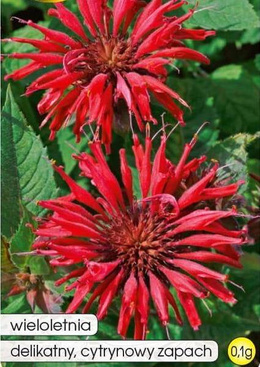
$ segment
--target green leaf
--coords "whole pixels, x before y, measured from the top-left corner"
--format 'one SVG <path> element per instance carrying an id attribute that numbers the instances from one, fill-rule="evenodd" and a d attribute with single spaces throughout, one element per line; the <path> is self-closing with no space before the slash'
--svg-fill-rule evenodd
<path id="1" fill-rule="evenodd" d="M 259 26 L 259 20 L 257 15 L 253 7 L 248 0 L 201 0 L 198 7 L 195 11 L 194 15 L 189 22 L 189 25 L 202 28 L 220 30 L 230 31 L 250 29 Z M 197 1 L 193 0 L 188 3 L 194 6 Z"/>
<path id="2" fill-rule="evenodd" d="M 17 228 L 20 222 L 20 207 L 19 202 L 21 193 L 20 192 L 17 164 L 17 159 L 16 154 L 14 148 L 12 144 L 9 143 L 13 141 L 13 131 L 10 123 L 5 123 L 4 119 L 2 119 L 1 128 L 2 146 L 1 144 L 2 163 L 1 172 L 2 176 L 1 183 L 1 196 L 2 200 L 1 202 L 2 224 L 2 233 L 8 238 L 10 238 Z"/>
<path id="3" fill-rule="evenodd" d="M 27 226 L 28 223 L 33 223 L 32 219 L 32 215 L 25 209 L 23 209 L 23 217 L 17 231 L 14 235 L 11 240 L 10 247 L 11 258 L 13 263 L 19 268 L 23 268 L 27 265 L 28 257 L 28 256 L 17 255 L 16 253 L 26 252 L 30 251 L 32 243 L 35 237 L 31 230 L 32 229 Z"/>
<path id="4" fill-rule="evenodd" d="M 10 244 L 4 236 L 2 236 L 1 241 L 1 271 L 9 274 L 10 275 L 18 270 L 17 269 L 11 260 L 10 249 Z"/>
<path id="5" fill-rule="evenodd" d="M 254 61 L 255 61 L 255 65 L 258 71 L 260 71 L 260 54 L 257 54 Z"/>
<path id="6" fill-rule="evenodd" d="M 66 173 L 69 174 L 73 171 L 78 164 L 77 160 L 76 160 L 72 158 L 72 154 L 85 152 L 89 150 L 88 147 L 88 139 L 83 135 L 81 140 L 80 142 L 76 144 L 75 139 L 76 141 L 75 136 L 72 131 L 72 126 L 68 126 L 58 131 L 57 135 L 57 139 L 61 154 L 64 165 L 66 169 Z"/>
<path id="7" fill-rule="evenodd" d="M 34 365 L 34 367 L 61 367 L 61 363 L 59 362 L 41 362 L 39 363 L 35 362 Z M 78 365 L 78 363 L 74 362 L 62 362 L 62 367 L 77 367 Z"/>
<path id="8" fill-rule="evenodd" d="M 50 273 L 50 269 L 44 257 L 37 256 L 33 256 L 33 255 L 29 257 L 27 265 L 30 267 L 30 272 L 37 275 L 47 275 Z"/>
<path id="9" fill-rule="evenodd" d="M 186 109 L 185 111 L 184 119 L 186 123 L 186 126 L 180 128 L 180 133 L 183 134 L 183 141 L 188 142 L 192 139 L 194 135 L 200 128 L 204 122 L 209 122 L 200 132 L 198 141 L 193 150 L 191 156 L 196 157 L 202 154 L 206 154 L 209 149 L 218 139 L 219 132 L 217 128 L 219 124 L 219 118 L 215 107 L 213 98 L 208 91 L 209 87 L 208 88 L 209 81 L 205 78 L 199 77 L 195 79 L 188 78 L 182 79 L 170 77 L 168 80 L 168 85 L 172 88 L 174 88 L 191 107 L 191 110 Z M 176 141 L 176 130 L 168 141 L 168 145 L 167 150 L 169 154 L 169 157 L 172 157 L 172 151 L 178 146 L 180 146 L 180 142 Z"/>
<path id="10" fill-rule="evenodd" d="M 214 97 L 214 104 L 220 116 L 220 126 L 223 135 L 231 135 L 240 132 L 246 132 L 253 133 L 257 131 L 259 116 L 260 112 L 259 103 L 260 93 L 251 76 L 239 65 L 229 65 L 217 69 L 211 76 L 212 83 L 211 88 L 211 93 Z"/>
<path id="11" fill-rule="evenodd" d="M 34 133 L 32 129 L 28 126 L 25 118 L 19 109 L 12 93 L 11 88 L 8 88 L 6 100 L 3 110 L 2 126 L 7 138 L 4 145 L 3 154 L 5 158 L 3 166 L 3 170 L 10 171 L 11 166 L 13 171 L 13 180 L 16 184 L 15 189 L 8 183 L 8 175 L 3 182 L 4 190 L 5 194 L 10 197 L 16 192 L 14 204 L 18 213 L 17 207 L 18 205 L 17 199 L 19 194 L 23 205 L 34 215 L 39 215 L 43 213 L 43 209 L 36 205 L 36 201 L 42 199 L 48 199 L 56 195 L 56 190 L 52 166 L 47 157 L 47 153 L 40 140 Z M 10 219 L 14 212 L 12 199 L 8 199 L 9 204 L 10 208 L 5 209 L 5 215 Z M 15 233 L 11 229 L 9 233 Z M 17 181 L 19 187 L 17 189 Z"/>
<path id="12" fill-rule="evenodd" d="M 218 176 L 220 180 L 224 180 L 230 178 L 234 181 L 243 180 L 247 183 L 248 181 L 248 175 L 246 163 L 248 154 L 247 155 L 246 147 L 259 136 L 258 134 L 254 135 L 246 134 L 239 134 L 228 138 L 215 144 L 209 151 L 207 155 L 209 158 L 218 160 L 220 167 L 219 171 Z M 246 188 L 246 185 L 242 185 L 239 192 L 243 192 Z"/>
<path id="13" fill-rule="evenodd" d="M 257 208 L 259 207 L 260 195 L 260 191 L 259 184 L 254 178 L 250 177 L 249 178 L 248 189 L 245 194 L 244 194 L 250 206 Z M 258 159 L 248 159 L 247 161 L 247 165 L 248 173 L 259 175 L 260 171 L 260 160 Z"/>
<path id="14" fill-rule="evenodd" d="M 24 291 L 23 293 L 19 294 L 20 295 L 14 296 L 9 298 L 10 303 L 3 309 L 2 308 L 2 313 L 5 314 L 25 313 L 31 313 L 31 308 L 28 303 L 26 299 L 26 295 Z"/>

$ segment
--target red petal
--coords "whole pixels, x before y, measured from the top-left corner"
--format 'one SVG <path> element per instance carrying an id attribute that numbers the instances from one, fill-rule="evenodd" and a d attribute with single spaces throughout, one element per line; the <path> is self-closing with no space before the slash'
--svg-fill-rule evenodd
<path id="1" fill-rule="evenodd" d="M 168 300 L 167 296 L 165 292 L 165 287 L 159 279 L 150 271 L 148 273 L 150 281 L 150 288 L 151 296 L 152 298 L 158 314 L 158 316 L 163 325 L 167 324 L 169 320 L 168 305 Z"/>
<path id="2" fill-rule="evenodd" d="M 135 37 L 135 33 L 141 28 L 146 19 L 148 19 L 161 5 L 162 1 L 160 0 L 152 0 L 151 2 L 146 5 L 144 9 L 139 16 L 135 24 L 134 28 L 132 32 L 132 37 Z"/>
<path id="3" fill-rule="evenodd" d="M 177 120 L 180 124 L 184 126 L 185 124 L 183 117 L 184 114 L 182 110 L 174 103 L 168 93 L 158 93 L 153 90 L 152 91 L 155 97 Z"/>
<path id="4" fill-rule="evenodd" d="M 140 322 L 146 326 L 148 322 L 149 312 L 149 292 L 147 287 L 143 278 L 143 276 L 139 276 L 139 280 L 137 296 L 137 300 L 136 309 L 139 313 L 140 315 Z"/>
<path id="5" fill-rule="evenodd" d="M 235 297 L 234 299 L 234 294 L 222 285 L 218 280 L 212 279 L 207 279 L 203 278 L 205 279 L 200 279 L 200 283 L 204 286 L 212 293 L 219 298 L 225 302 L 230 303 L 235 303 L 236 301 Z"/>
<path id="6" fill-rule="evenodd" d="M 205 210 L 196 210 L 190 214 L 183 217 L 174 223 L 176 224 L 180 224 L 178 227 L 171 231 L 167 233 L 168 236 L 177 234 L 178 233 L 197 230 L 207 230 L 206 227 L 210 225 L 210 224 L 223 218 L 225 218 L 234 215 L 234 212 L 232 211 L 227 212 L 223 211 Z"/>
<path id="7" fill-rule="evenodd" d="M 87 263 L 87 265 L 89 273 L 93 278 L 96 282 L 103 280 L 106 277 L 113 271 L 114 271 L 119 264 L 120 262 L 120 260 L 116 260 L 118 261 L 108 262 L 104 262 L 100 263 L 92 261 Z"/>
<path id="8" fill-rule="evenodd" d="M 126 15 L 136 4 L 136 0 L 127 0 L 129 1 L 121 0 L 115 0 L 113 6 L 113 36 L 116 37 L 121 24 L 123 20 L 123 19 Z"/>
<path id="9" fill-rule="evenodd" d="M 54 168 L 60 175 L 68 185 L 70 188 L 71 192 L 75 195 L 75 199 L 100 213 L 101 215 L 103 212 L 103 210 L 97 202 L 95 198 L 87 191 L 81 187 L 72 179 L 65 173 L 62 167 L 54 166 Z"/>
<path id="10" fill-rule="evenodd" d="M 190 323 L 194 330 L 198 330 L 200 325 L 201 325 L 201 321 L 200 319 L 195 305 L 193 296 L 189 294 L 181 292 L 178 292 L 178 297 L 184 309 Z"/>
<path id="11" fill-rule="evenodd" d="M 142 76 L 137 73 L 133 72 L 129 72 L 131 73 L 125 73 L 125 76 L 130 85 L 133 96 L 134 96 L 135 102 L 140 112 L 143 119 L 143 120 L 148 121 L 152 121 L 156 123 L 157 121 L 152 117 L 150 107 L 150 100 L 145 81 L 143 80 Z"/>
<path id="12" fill-rule="evenodd" d="M 227 281 L 228 277 L 227 275 L 211 270 L 204 266 L 193 261 L 187 260 L 183 260 L 176 259 L 172 260 L 167 261 L 175 266 L 180 268 L 196 278 L 198 280 L 200 280 L 200 278 L 208 278 L 215 279 L 221 281 Z"/>
<path id="13" fill-rule="evenodd" d="M 237 192 L 240 185 L 244 184 L 244 181 L 240 181 L 234 184 L 231 184 L 227 186 L 210 188 L 204 189 L 201 195 L 201 200 L 209 200 L 211 199 L 220 198 L 233 195 Z"/>
<path id="14" fill-rule="evenodd" d="M 99 320 L 105 317 L 107 313 L 107 311 L 114 297 L 117 292 L 118 288 L 124 274 L 124 270 L 122 268 L 120 271 L 115 277 L 109 284 L 105 290 L 101 295 L 99 302 L 99 305 L 97 313 L 97 317 Z"/>
<path id="15" fill-rule="evenodd" d="M 210 62 L 208 58 L 199 52 L 189 48 L 183 47 L 176 47 L 168 49 L 162 50 L 161 50 L 155 53 L 150 57 L 168 57 L 176 59 L 184 59 L 196 61 L 201 62 L 207 64 L 211 63 Z"/>
<path id="16" fill-rule="evenodd" d="M 164 20 L 163 16 L 164 14 L 180 7 L 183 3 L 177 4 L 172 4 L 175 2 L 170 1 L 160 6 L 161 1 L 154 0 L 149 4 L 150 6 L 146 13 L 146 7 L 142 14 L 137 21 L 132 33 L 132 41 L 135 45 L 145 34 L 153 29 L 158 27 L 162 25 Z M 153 10 L 151 13 L 151 8 Z M 179 22 L 180 17 L 177 22 Z M 148 16 L 144 14 L 148 14 Z"/>
<path id="17" fill-rule="evenodd" d="M 47 66 L 59 64 L 62 64 L 63 60 L 63 56 L 58 54 L 46 53 L 40 52 L 42 53 L 13 53 L 9 55 L 9 58 L 22 59 L 30 59 L 36 62 L 41 65 Z"/>
<path id="18" fill-rule="evenodd" d="M 12 37 L 12 38 L 5 40 L 2 41 L 9 41 L 23 43 L 29 44 L 37 48 L 42 52 L 52 52 L 57 53 L 57 52 L 61 53 L 65 53 L 67 52 L 66 48 L 65 48 L 58 44 L 54 43 L 50 41 L 36 39 L 32 39 L 22 38 Z"/>
<path id="19" fill-rule="evenodd" d="M 74 313 L 79 307 L 83 301 L 88 292 L 89 292 L 93 285 L 93 283 L 89 281 L 88 281 L 84 283 L 86 284 L 79 284 L 74 295 L 74 297 L 72 301 L 68 307 L 66 311 L 66 313 Z"/>
<path id="20" fill-rule="evenodd" d="M 179 272 L 171 270 L 161 265 L 160 269 L 166 276 L 174 287 L 179 291 L 182 292 L 189 293 L 196 297 L 201 298 L 205 298 L 207 295 L 204 288 L 198 283 L 192 279 L 188 276 Z M 178 261 L 180 260 L 175 260 Z"/>
<path id="21" fill-rule="evenodd" d="M 216 32 L 214 31 L 207 31 L 202 29 L 196 30 L 198 29 L 187 29 L 183 28 L 176 32 L 175 31 L 174 37 L 177 39 L 184 39 L 201 40 L 205 40 L 206 37 L 210 36 L 215 35 Z"/>
<path id="22" fill-rule="evenodd" d="M 77 278 L 83 274 L 86 270 L 85 267 L 84 267 L 74 270 L 68 274 L 66 274 L 66 275 L 55 282 L 55 286 L 59 287 L 61 285 L 69 280 L 73 278 Z"/>
<path id="23" fill-rule="evenodd" d="M 81 43 L 77 41 L 73 40 L 73 39 L 63 32 L 53 30 L 42 26 L 29 20 L 30 21 L 24 22 L 28 25 L 38 30 L 43 34 L 45 35 L 47 39 L 56 42 L 60 44 L 61 43 L 72 48 L 77 48 L 81 47 Z"/>
<path id="24" fill-rule="evenodd" d="M 32 73 L 40 69 L 40 64 L 33 61 L 33 62 L 30 63 L 24 66 L 9 74 L 4 77 L 5 82 L 6 81 L 9 79 L 18 80 L 22 79 L 26 77 Z"/>
<path id="25" fill-rule="evenodd" d="M 136 306 L 137 290 L 138 286 L 137 281 L 134 274 L 132 272 L 131 274 L 127 281 L 126 282 L 124 287 L 122 301 L 120 311 L 117 331 L 121 336 L 125 337 L 129 326 L 130 320 L 132 316 Z"/>
<path id="26" fill-rule="evenodd" d="M 218 251 L 218 246 L 221 245 L 226 244 L 230 245 L 235 244 L 242 244 L 244 240 L 236 237 L 219 235 L 220 234 L 198 234 L 196 235 L 190 236 L 176 242 L 175 245 L 183 245 L 203 247 L 209 247 L 215 248 L 215 246 Z"/>
<path id="27" fill-rule="evenodd" d="M 104 25 L 103 18 L 105 3 L 105 1 L 103 0 L 94 0 L 96 1 L 91 0 L 87 0 L 88 7 L 93 20 L 94 20 L 98 28 L 101 32 L 103 35 L 105 31 Z"/>
<path id="28" fill-rule="evenodd" d="M 128 165 L 126 157 L 126 153 L 125 149 L 120 149 L 119 153 L 120 155 L 120 163 L 122 179 L 123 183 L 125 187 L 126 191 L 129 200 L 130 206 L 133 202 L 133 183 L 132 172 Z"/>
<path id="29" fill-rule="evenodd" d="M 180 258 L 193 260 L 203 262 L 209 263 L 214 262 L 230 265 L 238 268 L 242 268 L 242 266 L 238 261 L 231 258 L 227 256 L 214 253 L 205 251 L 195 251 L 197 252 L 185 253 L 175 254 L 175 257 Z"/>
<path id="30" fill-rule="evenodd" d="M 93 78 L 91 82 L 88 86 L 87 89 L 89 92 L 89 121 L 91 122 L 97 120 L 99 116 L 100 110 L 103 104 L 102 96 L 104 91 L 106 81 L 107 81 L 108 76 L 105 74 L 98 74 Z"/>
<path id="31" fill-rule="evenodd" d="M 49 9 L 48 14 L 59 18 L 62 23 L 68 28 L 78 35 L 80 37 L 88 41 L 88 39 L 82 26 L 79 20 L 76 15 L 69 10 L 61 3 L 54 4 L 56 5 L 57 10 L 53 9 Z"/>
<path id="32" fill-rule="evenodd" d="M 178 201 L 179 207 L 182 209 L 196 202 L 201 201 L 201 194 L 207 185 L 212 181 L 216 174 L 216 172 L 218 168 L 218 164 L 216 164 L 205 176 L 196 183 L 186 190 L 184 192 Z"/>
<path id="33" fill-rule="evenodd" d="M 116 89 L 117 87 L 117 95 L 118 97 L 122 95 L 124 98 L 130 111 L 133 111 L 133 102 L 131 92 L 124 79 L 119 72 L 116 72 L 117 78 L 117 84 Z"/>
<path id="34" fill-rule="evenodd" d="M 85 24 L 88 28 L 91 34 L 95 37 L 97 33 L 96 31 L 94 22 L 89 9 L 87 0 L 77 0 L 78 5 L 81 13 L 84 18 L 84 22 Z"/>
<path id="35" fill-rule="evenodd" d="M 157 79 L 153 77 L 146 75 L 144 75 L 143 78 L 146 82 L 150 90 L 151 88 L 152 92 L 159 93 L 163 93 L 167 94 L 173 98 L 176 99 L 182 104 L 186 107 L 189 107 L 187 103 L 174 91 Z"/>

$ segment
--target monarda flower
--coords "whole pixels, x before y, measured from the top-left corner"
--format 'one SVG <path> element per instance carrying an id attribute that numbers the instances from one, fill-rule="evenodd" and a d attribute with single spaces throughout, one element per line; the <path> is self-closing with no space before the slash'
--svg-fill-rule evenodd
<path id="1" fill-rule="evenodd" d="M 215 33 L 211 31 L 188 29 L 183 28 L 183 23 L 193 15 L 194 9 L 179 17 L 172 15 L 173 11 L 182 7 L 187 2 L 172 0 L 162 4 L 162 0 L 153 0 L 148 4 L 139 0 L 115 0 L 111 10 L 108 6 L 106 0 L 77 0 L 86 30 L 77 16 L 60 3 L 56 4 L 56 9 L 50 9 L 48 14 L 59 19 L 63 25 L 69 29 L 74 36 L 44 27 L 31 21 L 20 21 L 38 30 L 44 35 L 44 39 L 12 38 L 8 40 L 31 44 L 39 51 L 34 53 L 13 53 L 8 57 L 18 59 L 32 59 L 31 63 L 6 76 L 5 79 L 19 80 L 40 69 L 52 66 L 52 71 L 47 71 L 27 88 L 25 96 L 39 90 L 47 90 L 38 105 L 39 114 L 47 114 L 42 126 L 50 119 L 50 139 L 54 138 L 56 132 L 73 118 L 75 135 L 79 141 L 83 125 L 95 122 L 98 129 L 102 129 L 102 142 L 107 145 L 108 151 L 111 139 L 113 121 L 119 126 L 117 115 L 127 110 L 134 115 L 140 130 L 144 127 L 143 122 L 150 121 L 157 123 L 150 110 L 150 95 L 154 96 L 179 122 L 183 123 L 183 113 L 174 100 L 187 107 L 187 103 L 174 91 L 165 84 L 167 73 L 166 65 L 170 64 L 176 59 L 192 60 L 209 64 L 208 58 L 196 51 L 186 47 L 183 43 L 184 39 L 202 40 Z"/>
<path id="2" fill-rule="evenodd" d="M 230 218 L 238 216 L 235 207 L 228 210 L 216 210 L 216 201 L 236 193 L 241 182 L 218 186 L 216 179 L 218 164 L 214 162 L 194 184 L 190 184 L 190 177 L 195 172 L 199 172 L 202 163 L 206 160 L 205 156 L 188 161 L 188 157 L 196 139 L 187 144 L 176 166 L 165 157 L 166 139 L 164 135 L 152 163 L 151 159 L 152 141 L 147 136 L 144 147 L 134 135 L 133 151 L 138 172 L 141 198 L 137 199 L 133 190 L 133 175 L 127 161 L 125 149 L 120 149 L 121 173 L 121 181 L 117 179 L 111 171 L 107 163 L 99 141 L 89 143 L 91 154 L 83 153 L 75 157 L 79 162 L 83 176 L 89 178 L 99 193 L 97 198 L 81 187 L 68 176 L 61 167 L 54 167 L 68 185 L 71 191 L 70 195 L 38 203 L 52 212 L 45 218 L 39 219 L 39 226 L 34 231 L 38 236 L 33 246 L 36 254 L 51 256 L 50 264 L 55 267 L 76 266 L 62 278 L 56 282 L 57 286 L 69 281 L 66 290 L 75 290 L 74 297 L 67 309 L 67 313 L 75 312 L 84 301 L 86 295 L 90 295 L 82 310 L 83 314 L 89 311 L 94 301 L 98 299 L 97 314 L 98 319 L 104 319 L 115 296 L 121 297 L 121 307 L 119 315 L 118 332 L 121 336 L 126 337 L 131 318 L 134 317 L 135 328 L 134 339 L 145 339 L 148 329 L 149 310 L 152 302 L 162 324 L 166 327 L 169 322 L 168 306 L 172 305 L 178 324 L 183 323 L 172 290 L 173 287 L 194 331 L 202 324 L 195 305 L 195 298 L 204 300 L 211 293 L 223 301 L 229 303 L 235 303 L 234 294 L 225 286 L 228 281 L 228 276 L 205 266 L 215 262 L 240 268 L 239 253 L 236 248 L 246 242 L 246 231 L 229 228 L 226 221 L 230 222 Z"/>
<path id="3" fill-rule="evenodd" d="M 8 293 L 6 297 L 14 296 L 22 293 L 26 293 L 26 298 L 33 312 L 35 311 L 36 306 L 40 308 L 44 313 L 60 313 L 61 311 L 60 305 L 62 302 L 62 298 L 58 295 L 53 293 L 45 284 L 42 276 L 36 275 L 35 274 L 19 272 L 14 275 L 8 274 L 4 274 L 3 282 L 6 277 L 6 282 L 8 281 L 9 285 L 13 281 L 12 287 Z"/>

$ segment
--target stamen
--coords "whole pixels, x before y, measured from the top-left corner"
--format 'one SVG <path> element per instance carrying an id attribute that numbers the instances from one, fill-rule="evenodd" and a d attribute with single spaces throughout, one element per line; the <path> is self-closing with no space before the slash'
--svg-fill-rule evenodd
<path id="1" fill-rule="evenodd" d="M 150 138 L 150 126 L 148 122 L 146 125 L 146 137 L 149 138 Z"/>
<path id="2" fill-rule="evenodd" d="M 71 148 L 72 150 L 78 154 L 80 154 L 80 151 L 75 148 L 77 147 L 75 147 L 70 143 L 67 141 L 65 141 L 65 144 Z"/>
<path id="3" fill-rule="evenodd" d="M 163 112 L 161 116 L 162 122 L 162 127 L 165 134 L 165 124 L 164 117 L 166 113 L 167 112 Z"/>
<path id="4" fill-rule="evenodd" d="M 168 140 L 168 139 L 174 131 L 180 124 L 180 122 L 178 122 L 171 130 L 167 136 L 166 140 Z"/>
<path id="5" fill-rule="evenodd" d="M 99 141 L 100 139 L 99 138 L 100 126 L 97 126 L 96 129 L 94 136 L 94 141 Z"/>
<path id="6" fill-rule="evenodd" d="M 244 288 L 242 287 L 244 286 L 239 285 L 232 281 L 229 280 L 227 281 L 236 287 L 240 289 L 245 293 L 246 293 Z"/>
<path id="7" fill-rule="evenodd" d="M 212 316 L 212 311 L 209 307 L 204 299 L 201 299 L 204 305 L 208 311 L 210 315 L 211 318 Z"/>
<path id="8" fill-rule="evenodd" d="M 82 127 L 80 131 L 83 133 L 88 140 L 89 142 L 91 140 L 89 136 L 84 129 L 84 127 Z"/>
<path id="9" fill-rule="evenodd" d="M 161 131 L 163 131 L 165 136 L 165 128 L 169 126 L 171 126 L 173 125 L 169 123 L 167 124 L 156 132 L 152 138 L 151 140 L 153 141 L 157 136 L 158 135 L 159 135 Z"/>
<path id="10" fill-rule="evenodd" d="M 36 251 L 30 251 L 26 252 L 21 252 L 13 253 L 14 255 L 21 256 L 38 255 L 38 252 Z"/>
<path id="11" fill-rule="evenodd" d="M 181 71 L 180 70 L 176 65 L 172 64 L 172 66 L 176 71 L 177 69 L 177 73 L 180 74 Z"/>
<path id="12" fill-rule="evenodd" d="M 133 127 L 133 122 L 132 113 L 133 112 L 129 111 L 129 119 L 130 127 L 133 137 L 135 135 Z"/>
<path id="13" fill-rule="evenodd" d="M 95 134 L 92 128 L 91 124 L 87 124 L 87 127 L 88 125 L 91 132 L 94 142 L 95 140 Z M 92 140 L 92 139 L 91 138 L 91 140 Z"/>
<path id="14" fill-rule="evenodd" d="M 11 21 L 16 20 L 20 23 L 23 24 L 27 24 L 28 22 L 18 17 L 14 16 L 13 15 L 10 19 Z"/>
<path id="15" fill-rule="evenodd" d="M 207 122 L 207 121 L 203 123 L 194 135 L 190 143 L 191 146 L 195 145 L 196 142 L 199 134 L 204 127 L 208 124 L 210 124 L 210 122 Z"/>
<path id="16" fill-rule="evenodd" d="M 169 326 L 165 325 L 165 329 L 167 338 L 168 340 L 172 340 L 171 339 L 168 327 Z"/>

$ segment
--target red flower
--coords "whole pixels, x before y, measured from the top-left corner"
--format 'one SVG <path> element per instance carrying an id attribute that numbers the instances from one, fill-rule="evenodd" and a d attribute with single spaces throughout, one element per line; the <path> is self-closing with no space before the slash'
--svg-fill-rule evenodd
<path id="1" fill-rule="evenodd" d="M 109 148 L 111 141 L 111 130 L 118 103 L 122 100 L 130 112 L 134 115 L 141 131 L 143 127 L 143 121 L 156 121 L 151 114 L 150 105 L 150 93 L 183 124 L 183 111 L 174 103 L 174 99 L 187 107 L 187 103 L 175 92 L 164 84 L 167 76 L 166 64 L 171 64 L 173 59 L 185 59 L 208 63 L 208 58 L 196 51 L 186 47 L 182 41 L 186 39 L 203 40 L 216 32 L 203 30 L 183 29 L 182 24 L 193 15 L 194 9 L 179 17 L 167 15 L 187 2 L 174 0 L 162 4 L 162 0 L 153 0 L 148 4 L 140 0 L 115 0 L 112 11 L 108 6 L 106 0 L 76 0 L 85 24 L 88 29 L 87 33 L 78 18 L 61 3 L 56 4 L 56 9 L 50 9 L 49 14 L 59 19 L 76 37 L 71 37 L 65 33 L 49 29 L 29 21 L 20 21 L 40 31 L 44 36 L 43 40 L 35 39 L 11 38 L 12 41 L 31 44 L 40 51 L 33 53 L 13 53 L 8 57 L 19 59 L 32 59 L 31 63 L 6 76 L 5 79 L 19 80 L 42 68 L 54 66 L 54 69 L 37 78 L 27 89 L 26 96 L 38 90 L 48 90 L 37 106 L 40 114 L 47 114 L 42 126 L 50 119 L 51 140 L 55 137 L 55 133 L 73 117 L 75 121 L 74 131 L 79 141 L 83 125 L 95 123 L 102 128 L 102 141 Z M 137 20 L 133 20 L 138 12 Z"/>
<path id="2" fill-rule="evenodd" d="M 83 175 L 89 178 L 100 194 L 98 199 L 74 182 L 60 167 L 54 167 L 68 185 L 72 193 L 67 196 L 38 203 L 43 207 L 54 212 L 46 218 L 39 219 L 40 223 L 35 233 L 39 236 L 33 247 L 37 253 L 51 256 L 50 264 L 56 267 L 78 265 L 75 269 L 56 282 L 58 286 L 74 278 L 77 279 L 67 286 L 67 290 L 75 289 L 74 297 L 67 310 L 68 313 L 76 311 L 82 303 L 86 295 L 93 291 L 82 312 L 88 312 L 94 301 L 99 297 L 97 315 L 98 319 L 105 317 L 111 303 L 118 293 L 122 295 L 122 301 L 117 332 L 125 338 L 131 317 L 135 320 L 134 339 L 144 339 L 148 330 L 149 304 L 152 300 L 161 323 L 165 326 L 169 323 L 168 304 L 173 307 L 178 323 L 183 323 L 170 287 L 174 288 L 192 326 L 196 331 L 201 323 L 195 304 L 194 298 L 204 299 L 211 293 L 225 302 L 232 303 L 236 301 L 232 292 L 223 285 L 228 282 L 228 276 L 217 271 L 211 270 L 201 263 L 217 263 L 240 267 L 239 254 L 233 245 L 240 245 L 246 242 L 245 231 L 228 229 L 225 220 L 238 215 L 235 210 L 224 211 L 216 209 L 216 201 L 235 194 L 241 182 L 231 184 L 224 186 L 216 186 L 214 182 L 218 167 L 217 163 L 203 173 L 202 177 L 191 185 L 190 180 L 191 176 L 198 171 L 206 156 L 186 162 L 195 142 L 195 138 L 185 148 L 181 158 L 176 166 L 165 157 L 166 139 L 163 135 L 160 146 L 151 164 L 152 143 L 150 137 L 146 137 L 145 148 L 134 135 L 133 151 L 138 172 L 142 198 L 138 200 L 134 197 L 132 172 L 127 162 L 125 149 L 120 150 L 122 186 L 109 168 L 102 151 L 100 142 L 93 142 L 89 144 L 93 155 L 84 153 L 76 156 Z"/>

